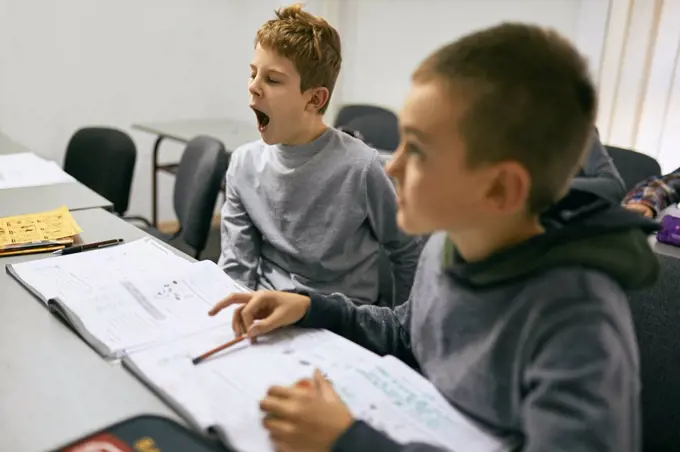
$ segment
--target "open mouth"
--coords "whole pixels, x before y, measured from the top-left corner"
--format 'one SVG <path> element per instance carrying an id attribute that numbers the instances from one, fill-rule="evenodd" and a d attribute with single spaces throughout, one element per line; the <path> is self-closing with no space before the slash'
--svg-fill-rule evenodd
<path id="1" fill-rule="evenodd" d="M 268 115 L 261 111 L 254 108 L 253 109 L 254 113 L 255 112 L 257 118 L 258 124 L 258 129 L 260 132 L 264 132 L 264 131 L 267 127 L 270 121 L 270 119 Z"/>

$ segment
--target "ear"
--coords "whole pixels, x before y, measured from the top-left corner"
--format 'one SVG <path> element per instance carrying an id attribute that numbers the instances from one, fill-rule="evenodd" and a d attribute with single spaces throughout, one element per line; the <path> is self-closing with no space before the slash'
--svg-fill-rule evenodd
<path id="1" fill-rule="evenodd" d="M 528 199 L 531 185 L 531 178 L 526 168 L 522 165 L 516 162 L 502 162 L 494 166 L 490 180 L 489 188 L 486 194 L 487 200 L 491 209 L 498 213 L 509 214 L 517 212 L 526 208 L 526 204 Z"/>
<path id="2" fill-rule="evenodd" d="M 305 108 L 310 111 L 317 112 L 326 105 L 329 99 L 330 94 L 328 89 L 324 87 L 319 87 L 317 88 L 310 88 L 308 92 L 309 94 L 309 100 Z"/>

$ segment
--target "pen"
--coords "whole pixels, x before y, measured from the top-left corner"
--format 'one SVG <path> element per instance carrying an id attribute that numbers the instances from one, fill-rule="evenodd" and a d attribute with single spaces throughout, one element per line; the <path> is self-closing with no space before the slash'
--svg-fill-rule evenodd
<path id="1" fill-rule="evenodd" d="M 123 242 L 123 239 L 113 239 L 105 241 L 89 243 L 89 244 L 76 245 L 56 251 L 51 254 L 55 255 L 67 255 L 80 252 L 94 249 L 98 249 L 119 244 Z"/>

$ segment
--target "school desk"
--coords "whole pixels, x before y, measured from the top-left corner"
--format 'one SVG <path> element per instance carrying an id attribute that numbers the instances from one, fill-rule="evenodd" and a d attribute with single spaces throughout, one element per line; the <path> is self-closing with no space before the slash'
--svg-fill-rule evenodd
<path id="1" fill-rule="evenodd" d="M 158 414 L 182 421 L 161 399 L 118 364 L 108 362 L 103 359 L 5 271 L 4 264 L 47 258 L 49 254 L 36 255 L 1 258 L 0 287 L 0 414 L 0 451 L 28 452 L 49 450 L 128 417 L 143 414 Z M 102 209 L 91 209 L 74 212 L 73 216 L 83 229 L 82 238 L 86 243 L 114 238 L 121 238 L 130 241 L 147 236 L 144 232 Z M 191 258 L 176 251 L 187 259 Z"/>
<path id="2" fill-rule="evenodd" d="M 71 210 L 78 210 L 94 208 L 104 208 L 109 210 L 113 208 L 112 203 L 80 182 L 75 181 L 64 183 L 40 186 L 0 189 L 0 217 L 10 216 L 48 210 L 65 205 Z M 23 152 L 30 152 L 27 148 L 0 133 L 0 154 L 7 154 Z"/>
<path id="3" fill-rule="evenodd" d="M 223 118 L 214 118 L 210 119 L 193 119 L 147 123 L 132 124 L 132 128 L 157 136 L 153 147 L 151 171 L 152 189 L 152 216 L 151 223 L 157 226 L 158 214 L 157 198 L 158 194 L 158 172 L 174 174 L 177 169 L 177 163 L 162 164 L 158 161 L 160 145 L 166 140 L 185 144 L 194 137 L 201 135 L 206 135 L 221 140 L 227 152 L 231 152 L 241 145 L 261 138 L 254 121 L 250 122 Z M 390 158 L 392 152 L 384 151 L 379 151 L 384 163 Z"/>

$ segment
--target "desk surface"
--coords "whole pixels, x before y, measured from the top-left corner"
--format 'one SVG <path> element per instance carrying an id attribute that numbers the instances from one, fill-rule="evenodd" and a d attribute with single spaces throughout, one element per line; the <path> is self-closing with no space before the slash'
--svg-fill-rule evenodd
<path id="1" fill-rule="evenodd" d="M 228 151 L 233 151 L 240 145 L 260 139 L 254 119 L 252 123 L 224 118 L 206 118 L 204 119 L 193 119 L 170 121 L 143 123 L 134 124 L 132 128 L 142 131 L 184 143 L 199 135 L 207 135 L 220 140 Z"/>
<path id="2" fill-rule="evenodd" d="M 113 203 L 79 182 L 66 183 L 40 186 L 0 189 L 0 217 L 38 212 L 53 209 L 65 204 L 71 210 L 78 210 L 94 208 L 104 208 L 110 209 Z M 0 154 L 9 154 L 23 152 L 29 152 L 29 149 L 0 133 Z"/>
<path id="3" fill-rule="evenodd" d="M 5 189 L 0 189 L 0 217 L 32 213 L 55 209 L 65 204 L 72 211 L 87 209 L 100 208 L 110 209 L 112 205 L 110 201 L 78 182 L 51 185 Z"/>
<path id="4" fill-rule="evenodd" d="M 106 362 L 80 338 L 53 315 L 36 299 L 5 272 L 4 265 L 49 256 L 42 255 L 0 258 L 3 267 L 0 276 L 0 432 L 0 451 L 24 452 L 52 449 L 83 435 L 125 418 L 144 413 L 164 415 L 177 420 L 181 419 L 146 387 L 119 365 Z M 146 236 L 144 232 L 101 209 L 93 209 L 73 213 L 83 230 L 82 237 L 87 242 L 119 237 L 129 241 Z"/>
<path id="5" fill-rule="evenodd" d="M 251 123 L 222 118 L 207 118 L 205 119 L 193 119 L 147 123 L 138 123 L 131 126 L 135 129 L 183 143 L 199 135 L 207 135 L 220 140 L 228 151 L 232 151 L 242 144 L 261 139 L 254 121 Z M 382 160 L 387 161 L 391 156 L 391 152 L 379 150 Z"/>

